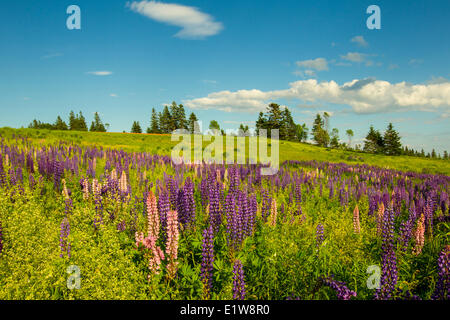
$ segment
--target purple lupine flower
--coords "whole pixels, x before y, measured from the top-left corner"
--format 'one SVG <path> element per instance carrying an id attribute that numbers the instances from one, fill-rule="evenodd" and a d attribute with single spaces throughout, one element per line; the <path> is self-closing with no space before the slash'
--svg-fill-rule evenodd
<path id="1" fill-rule="evenodd" d="M 272 199 L 269 196 L 268 192 L 264 189 L 263 189 L 261 193 L 262 195 L 262 201 L 261 214 L 264 222 L 266 222 L 268 217 L 270 214 L 271 203 Z"/>
<path id="2" fill-rule="evenodd" d="M 397 283 L 397 265 L 396 256 L 394 248 L 394 213 L 391 206 L 385 212 L 383 216 L 382 232 L 383 236 L 382 251 L 382 263 L 381 288 L 376 291 L 375 296 L 376 299 L 386 300 L 392 298 L 392 295 L 395 290 Z"/>
<path id="3" fill-rule="evenodd" d="M 316 247 L 319 248 L 323 242 L 324 238 L 324 229 L 323 225 L 319 223 L 316 227 Z"/>
<path id="4" fill-rule="evenodd" d="M 409 242 L 412 236 L 412 233 L 413 229 L 417 216 L 416 210 L 413 202 L 409 210 L 409 214 L 408 219 L 404 222 L 401 223 L 400 230 L 400 235 L 399 240 L 401 244 L 402 252 L 406 252 Z"/>
<path id="5" fill-rule="evenodd" d="M 3 230 L 1 220 L 0 222 L 0 255 L 1 255 L 3 248 Z M 1 158 L 0 161 L 1 163 Z"/>
<path id="6" fill-rule="evenodd" d="M 65 212 L 67 218 L 72 212 L 73 210 L 73 203 L 72 199 L 68 198 L 69 199 L 65 199 Z"/>
<path id="7" fill-rule="evenodd" d="M 203 285 L 204 283 L 205 296 L 209 297 L 209 295 L 212 289 L 212 281 L 213 277 L 212 277 L 214 257 L 214 247 L 213 243 L 214 241 L 213 228 L 211 224 L 208 228 L 203 231 L 202 254 L 201 274 L 200 275 Z"/>
<path id="8" fill-rule="evenodd" d="M 60 246 L 61 250 L 60 257 L 62 258 L 64 254 L 65 251 L 70 259 L 70 244 L 68 241 L 68 237 L 70 233 L 70 226 L 67 218 L 64 218 L 61 224 L 60 237 Z"/>
<path id="9" fill-rule="evenodd" d="M 437 300 L 450 300 L 450 245 L 447 245 L 441 252 L 439 256 L 437 266 L 438 264 L 438 279 L 436 285 L 435 290 L 432 296 L 432 299 Z"/>
<path id="10" fill-rule="evenodd" d="M 334 280 L 334 279 L 335 278 L 332 276 L 325 278 L 322 279 L 324 285 L 328 286 L 333 289 L 336 293 L 337 298 L 340 300 L 350 300 L 352 296 L 353 297 L 356 297 L 356 292 L 349 289 L 348 288 L 345 283 L 340 281 Z"/>
<path id="11" fill-rule="evenodd" d="M 242 262 L 240 260 L 236 260 L 233 266 L 233 299 L 240 300 L 244 300 L 245 298 L 246 290 L 245 292 L 245 287 L 244 274 Z"/>
<path id="12" fill-rule="evenodd" d="M 2 155 L 0 153 L 0 187 L 4 186 L 6 183 L 6 178 L 4 170 L 3 163 Z"/>
<path id="13" fill-rule="evenodd" d="M 124 231 L 126 227 L 126 225 L 125 220 L 123 220 L 117 224 L 117 230 L 120 231 Z"/>

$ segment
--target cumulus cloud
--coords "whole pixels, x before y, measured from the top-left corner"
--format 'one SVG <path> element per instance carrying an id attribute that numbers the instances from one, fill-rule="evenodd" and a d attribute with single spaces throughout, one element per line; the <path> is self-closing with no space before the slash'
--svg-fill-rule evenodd
<path id="1" fill-rule="evenodd" d="M 328 70 L 328 63 L 326 59 L 324 58 L 317 58 L 315 59 L 299 61 L 296 62 L 296 65 L 299 67 L 311 69 L 316 69 L 314 70 L 321 71 Z"/>
<path id="2" fill-rule="evenodd" d="M 364 36 L 356 36 L 351 39 L 351 42 L 357 43 L 359 46 L 363 47 L 367 47 L 368 45 L 368 44 L 364 38 L 362 37 Z"/>
<path id="3" fill-rule="evenodd" d="M 252 90 L 226 91 L 214 92 L 205 97 L 183 101 L 184 106 L 194 109 L 216 109 L 228 112 L 256 112 L 264 110 L 269 102 L 281 99 L 296 99 L 306 103 L 325 103 L 349 106 L 354 113 L 377 113 L 397 111 L 408 111 L 412 110 L 450 112 L 450 83 L 414 84 L 403 82 L 395 83 L 369 78 L 367 79 L 357 79 L 340 85 L 334 81 L 327 81 L 319 82 L 314 79 L 291 82 L 288 89 L 271 91 Z"/>
<path id="4" fill-rule="evenodd" d="M 91 72 L 87 72 L 87 74 L 99 76 L 107 76 L 112 74 L 112 72 L 110 71 L 89 71 Z"/>
<path id="5" fill-rule="evenodd" d="M 133 11 L 156 21 L 183 28 L 174 36 L 186 39 L 199 39 L 218 34 L 223 28 L 222 23 L 215 21 L 213 17 L 208 14 L 204 13 L 193 7 L 176 4 L 163 3 L 155 1 L 134 1 L 126 5 Z"/>

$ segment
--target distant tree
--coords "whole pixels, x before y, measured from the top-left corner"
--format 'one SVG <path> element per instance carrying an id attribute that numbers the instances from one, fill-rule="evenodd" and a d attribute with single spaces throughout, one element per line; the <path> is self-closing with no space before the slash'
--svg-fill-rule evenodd
<path id="1" fill-rule="evenodd" d="M 188 124 L 188 129 L 191 134 L 198 133 L 199 131 L 199 129 L 195 127 L 198 127 L 198 122 L 197 124 L 198 119 L 194 113 L 192 112 L 189 117 Z"/>
<path id="2" fill-rule="evenodd" d="M 267 121 L 265 117 L 263 112 L 260 112 L 258 118 L 256 122 L 256 135 L 259 135 L 259 130 L 262 129 L 267 129 Z"/>
<path id="3" fill-rule="evenodd" d="M 67 125 L 62 119 L 59 115 L 58 115 L 54 125 L 53 126 L 55 130 L 68 130 L 68 126 Z"/>
<path id="4" fill-rule="evenodd" d="M 444 160 L 448 160 L 449 158 L 449 157 L 448 153 L 445 149 L 443 153 L 443 158 Z"/>
<path id="5" fill-rule="evenodd" d="M 77 130 L 77 120 L 73 111 L 70 111 L 69 120 L 69 129 L 72 130 Z"/>
<path id="6" fill-rule="evenodd" d="M 106 132 L 106 129 L 104 125 L 101 120 L 99 115 L 98 112 L 95 112 L 94 116 L 94 120 L 91 124 L 90 131 L 93 132 Z"/>
<path id="7" fill-rule="evenodd" d="M 160 130 L 158 121 L 158 117 L 156 112 L 154 108 L 152 108 L 152 114 L 151 119 L 150 126 L 151 127 L 147 128 L 147 133 L 151 133 L 155 134 L 160 133 Z"/>
<path id="8" fill-rule="evenodd" d="M 333 128 L 331 132 L 331 136 L 330 145 L 332 148 L 338 148 L 339 146 L 339 130 L 337 128 Z"/>
<path id="9" fill-rule="evenodd" d="M 363 150 L 366 152 L 373 153 L 381 153 L 383 152 L 384 144 L 383 138 L 380 132 L 379 131 L 374 129 L 373 126 L 370 126 L 369 132 L 366 137 L 364 142 L 364 146 Z"/>
<path id="10" fill-rule="evenodd" d="M 179 104 L 177 109 L 176 110 L 175 118 L 177 123 L 177 129 L 188 129 L 188 122 L 186 119 L 185 110 L 183 105 L 181 104 Z"/>
<path id="11" fill-rule="evenodd" d="M 142 130 L 138 121 L 134 121 L 131 129 L 131 133 L 142 133 Z"/>
<path id="12" fill-rule="evenodd" d="M 436 157 L 436 152 L 434 148 L 433 147 L 431 154 L 431 158 L 435 159 L 437 156 Z"/>
<path id="13" fill-rule="evenodd" d="M 80 111 L 78 116 L 77 119 L 77 130 L 80 131 L 88 131 L 86 122 L 84 117 L 81 111 Z"/>
<path id="14" fill-rule="evenodd" d="M 352 129 L 347 129 L 346 132 L 346 134 L 348 138 L 348 145 L 350 149 L 351 147 L 351 142 L 354 135 L 354 133 Z"/>
<path id="15" fill-rule="evenodd" d="M 420 154 L 421 157 L 425 157 L 425 153 L 423 148 L 422 147 Z"/>
<path id="16" fill-rule="evenodd" d="M 330 138 L 328 133 L 324 128 L 325 123 L 320 114 L 317 114 L 313 124 L 312 132 L 313 138 L 317 145 L 325 147 L 327 147 L 329 143 Z"/>
<path id="17" fill-rule="evenodd" d="M 388 155 L 400 155 L 401 153 L 401 148 L 402 146 L 400 141 L 400 137 L 398 133 L 393 127 L 392 123 L 389 123 L 389 124 L 384 134 L 384 139 L 383 137 L 384 145 L 384 153 Z"/>
<path id="18" fill-rule="evenodd" d="M 172 119 L 172 116 L 167 105 L 165 106 L 164 107 L 162 113 L 160 113 L 159 121 L 159 125 L 161 133 L 171 133 L 174 129 L 173 130 L 174 126 Z"/>
<path id="19" fill-rule="evenodd" d="M 297 134 L 297 128 L 290 111 L 286 106 L 282 112 L 282 124 L 280 130 L 279 138 L 282 139 L 290 141 L 298 141 Z"/>
<path id="20" fill-rule="evenodd" d="M 329 135 L 330 133 L 330 115 L 326 112 L 325 111 L 323 115 L 324 121 L 324 128 Z"/>
<path id="21" fill-rule="evenodd" d="M 209 125 L 209 129 L 211 130 L 215 129 L 216 130 L 220 130 L 220 126 L 216 120 L 211 120 Z"/>
<path id="22" fill-rule="evenodd" d="M 297 124 L 296 125 L 296 130 L 297 140 L 301 142 L 305 142 L 307 140 L 308 136 L 308 131 L 309 129 L 307 128 L 305 122 L 303 125 Z"/>

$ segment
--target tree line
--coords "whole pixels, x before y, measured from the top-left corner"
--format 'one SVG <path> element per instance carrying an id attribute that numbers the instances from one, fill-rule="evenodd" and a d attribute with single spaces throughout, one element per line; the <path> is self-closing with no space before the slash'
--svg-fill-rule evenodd
<path id="1" fill-rule="evenodd" d="M 352 129 L 348 129 L 344 132 L 348 138 L 347 142 L 340 141 L 339 130 L 335 128 L 330 129 L 330 114 L 325 111 L 322 115 L 317 113 L 310 133 L 305 123 L 301 124 L 295 123 L 288 107 L 281 108 L 277 103 L 270 103 L 265 112 L 260 112 L 256 121 L 254 134 L 259 135 L 261 129 L 266 129 L 270 137 L 272 129 L 279 129 L 279 139 L 307 143 L 309 134 L 314 144 L 322 147 L 378 154 L 393 155 L 405 155 L 438 159 L 450 159 L 449 153 L 445 150 L 442 156 L 433 149 L 431 153 L 425 153 L 423 148 L 420 152 L 402 145 L 400 136 L 390 122 L 383 134 L 371 125 L 362 145 L 357 144 L 352 148 L 352 140 L 354 133 Z M 162 111 L 158 113 L 153 107 L 150 119 L 150 126 L 146 129 L 146 133 L 153 134 L 169 134 L 178 129 L 185 129 L 192 133 L 201 133 L 198 123 L 198 118 L 192 111 L 187 119 L 184 105 L 174 102 L 170 106 L 165 105 Z M 69 124 L 65 123 L 59 115 L 53 124 L 33 120 L 28 127 L 36 129 L 65 130 L 88 131 L 86 121 L 81 111 L 77 114 L 71 111 L 69 117 Z M 96 111 L 89 132 L 106 132 L 110 124 L 104 124 Z M 130 133 L 142 133 L 143 131 L 139 121 L 133 121 Z M 209 129 L 218 130 L 224 136 L 224 131 L 216 120 L 210 120 Z M 239 134 L 251 135 L 248 125 L 239 124 Z"/>
<path id="2" fill-rule="evenodd" d="M 85 118 L 81 111 L 76 115 L 72 110 L 69 115 L 69 124 L 62 120 L 62 118 L 58 115 L 56 120 L 53 124 L 51 123 L 44 123 L 40 121 L 35 119 L 29 124 L 28 128 L 37 129 L 61 130 L 84 131 L 88 131 L 88 129 Z M 89 131 L 94 132 L 106 132 L 109 127 L 109 123 L 103 124 L 97 111 L 94 115 L 94 121 L 92 121 L 90 126 Z"/>

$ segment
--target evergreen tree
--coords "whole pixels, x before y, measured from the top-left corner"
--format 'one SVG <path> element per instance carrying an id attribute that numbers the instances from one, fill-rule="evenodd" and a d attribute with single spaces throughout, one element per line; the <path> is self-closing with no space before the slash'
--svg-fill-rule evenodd
<path id="1" fill-rule="evenodd" d="M 292 117 L 290 110 L 286 107 L 285 108 L 282 112 L 282 125 L 280 129 L 280 133 L 279 137 L 280 139 L 284 139 L 289 141 L 293 141 L 298 140 L 297 137 L 297 128 Z"/>
<path id="2" fill-rule="evenodd" d="M 147 133 L 154 133 L 152 134 L 160 133 L 160 130 L 158 121 L 158 117 L 156 112 L 154 108 L 152 108 L 152 113 L 150 125 L 151 126 L 147 129 Z"/>
<path id="3" fill-rule="evenodd" d="M 95 112 L 94 117 L 94 122 L 93 120 L 90 127 L 90 131 L 93 132 L 106 132 L 106 129 L 102 122 L 98 113 L 99 112 Z"/>
<path id="4" fill-rule="evenodd" d="M 77 120 L 73 111 L 70 111 L 69 120 L 69 129 L 72 130 L 77 130 Z"/>
<path id="5" fill-rule="evenodd" d="M 443 158 L 444 160 L 448 160 L 449 158 L 448 152 L 445 150 L 443 153 Z"/>
<path id="6" fill-rule="evenodd" d="M 368 133 L 365 139 L 364 144 L 363 150 L 366 152 L 373 153 L 379 153 L 383 152 L 384 142 L 380 132 L 379 131 L 374 129 L 372 125 L 371 125 Z"/>
<path id="7" fill-rule="evenodd" d="M 400 137 L 396 130 L 393 129 L 393 125 L 390 122 L 384 134 L 384 139 L 383 137 L 384 145 L 384 153 L 388 155 L 400 155 L 401 153 L 401 146 Z"/>
<path id="8" fill-rule="evenodd" d="M 284 134 L 283 130 L 280 130 L 282 126 L 283 122 L 283 115 L 279 105 L 275 103 L 270 103 L 268 107 L 267 108 L 267 123 L 268 135 L 271 135 L 271 130 L 273 129 L 277 129 L 282 132 L 279 132 L 279 138 L 282 139 L 282 133 L 284 136 Z"/>
<path id="9" fill-rule="evenodd" d="M 436 157 L 436 152 L 434 148 L 433 147 L 431 154 L 431 158 L 435 159 L 437 156 Z"/>
<path id="10" fill-rule="evenodd" d="M 170 133 L 174 130 L 172 130 L 173 127 L 172 118 L 171 114 L 167 105 L 166 106 L 165 105 L 161 114 L 160 112 L 159 123 L 161 133 Z"/>
<path id="11" fill-rule="evenodd" d="M 198 125 L 197 120 L 198 122 L 198 120 L 195 114 L 192 112 L 189 117 L 188 126 L 189 132 L 192 134 L 200 132 L 198 128 L 196 128 Z"/>
<path id="12" fill-rule="evenodd" d="M 142 130 L 138 121 L 134 121 L 131 129 L 131 133 L 142 133 Z"/>
<path id="13" fill-rule="evenodd" d="M 77 123 L 77 130 L 80 131 L 88 131 L 86 122 L 84 117 L 81 111 L 80 111 L 76 121 Z"/>
<path id="14" fill-rule="evenodd" d="M 54 126 L 53 126 L 55 130 L 68 130 L 68 126 L 67 125 L 62 119 L 59 115 L 58 115 L 56 120 Z"/>
<path id="15" fill-rule="evenodd" d="M 258 118 L 256 122 L 256 133 L 257 137 L 259 134 L 259 130 L 262 129 L 267 129 L 267 121 L 265 117 L 263 112 L 260 112 Z"/>

